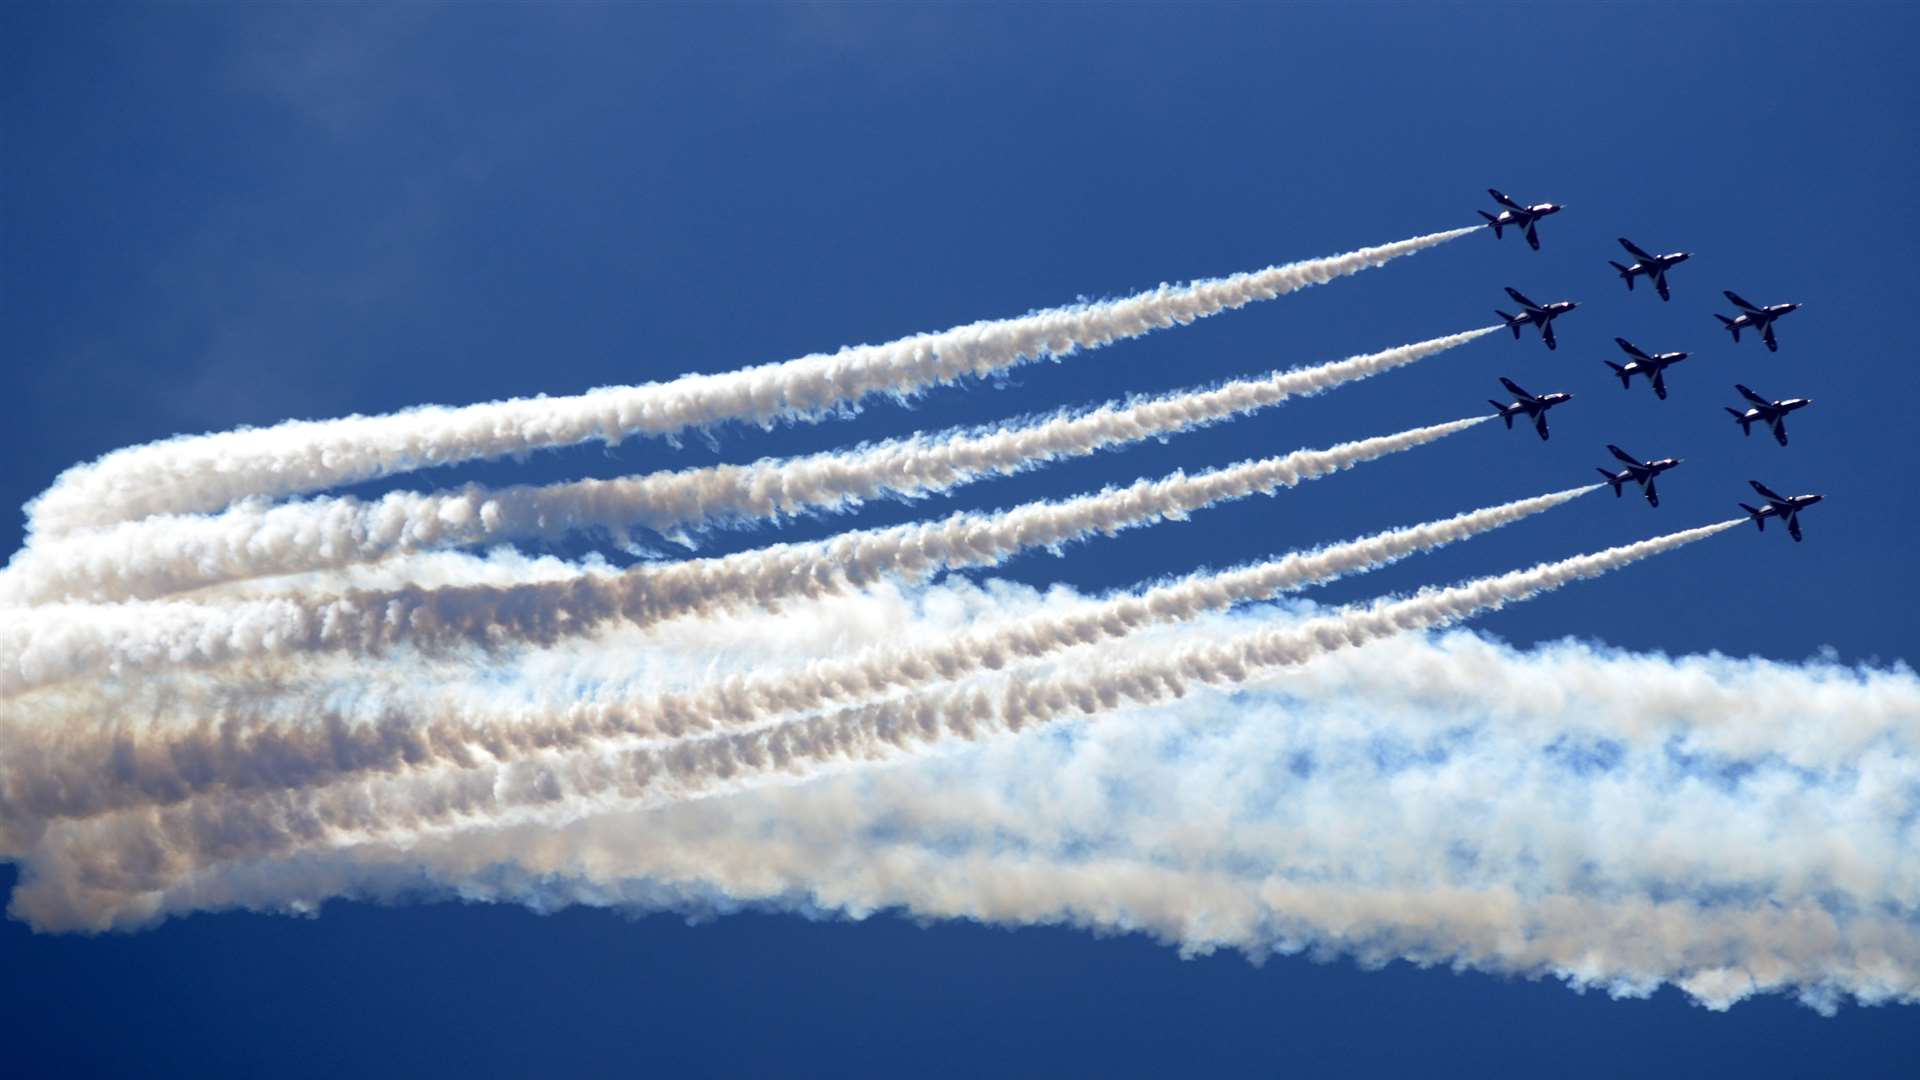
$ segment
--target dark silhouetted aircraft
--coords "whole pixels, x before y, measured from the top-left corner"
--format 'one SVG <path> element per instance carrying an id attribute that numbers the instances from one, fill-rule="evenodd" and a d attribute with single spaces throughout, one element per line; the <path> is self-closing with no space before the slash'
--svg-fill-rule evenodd
<path id="1" fill-rule="evenodd" d="M 1630 388 L 1630 377 L 1636 373 L 1648 376 L 1656 396 L 1663 401 L 1667 396 L 1663 373 L 1666 368 L 1688 358 L 1689 354 L 1685 352 L 1672 352 L 1648 355 L 1624 338 L 1615 337 L 1616 343 L 1633 359 L 1624 365 L 1609 361 L 1605 361 L 1619 378 L 1624 388 Z"/>
<path id="2" fill-rule="evenodd" d="M 1628 454 L 1618 446 L 1609 444 L 1608 449 L 1615 457 L 1626 465 L 1626 469 L 1617 474 L 1602 468 L 1598 470 L 1612 487 L 1617 497 L 1621 495 L 1623 483 L 1630 481 L 1639 483 L 1650 506 L 1657 507 L 1659 503 L 1655 481 L 1658 475 L 1682 463 L 1682 459 L 1672 458 L 1656 460 L 1641 461 Z"/>
<path id="3" fill-rule="evenodd" d="M 1525 239 L 1534 250 L 1541 248 L 1534 224 L 1541 218 L 1558 212 L 1564 207 L 1550 202 L 1524 207 L 1496 189 L 1489 188 L 1488 193 L 1505 208 L 1497 216 L 1483 211 L 1478 212 L 1486 219 L 1498 238 L 1502 237 L 1504 227 L 1511 227 L 1524 230 Z"/>
<path id="4" fill-rule="evenodd" d="M 1769 504 L 1763 508 L 1756 508 L 1743 503 L 1738 504 L 1752 517 L 1760 531 L 1764 532 L 1764 521 L 1769 517 L 1775 517 L 1785 520 L 1790 537 L 1797 542 L 1803 539 L 1796 517 L 1800 511 L 1823 500 L 1824 496 L 1819 494 L 1804 494 L 1788 498 L 1779 495 L 1758 481 L 1750 480 L 1750 484 Z"/>
<path id="5" fill-rule="evenodd" d="M 1531 324 L 1539 326 L 1545 343 L 1550 350 L 1558 348 L 1551 324 L 1553 319 L 1576 308 L 1578 304 L 1572 301 L 1560 301 L 1545 305 L 1538 305 L 1510 286 L 1504 290 L 1525 309 L 1521 315 L 1511 315 L 1496 308 L 1496 314 L 1500 316 L 1518 340 L 1522 326 Z"/>
<path id="6" fill-rule="evenodd" d="M 1740 331 L 1743 327 L 1758 328 L 1769 351 L 1777 351 L 1777 343 L 1772 325 L 1777 319 L 1800 308 L 1800 304 L 1778 304 L 1765 307 L 1758 307 L 1749 303 L 1732 291 L 1724 290 L 1724 295 L 1742 311 L 1737 317 L 1731 318 L 1716 314 L 1716 316 L 1731 333 L 1736 343 L 1740 338 Z"/>
<path id="7" fill-rule="evenodd" d="M 1546 410 L 1573 398 L 1570 393 L 1560 392 L 1537 396 L 1532 395 L 1509 379 L 1500 377 L 1501 384 L 1519 399 L 1508 405 L 1488 398 L 1511 431 L 1516 414 L 1531 417 L 1541 440 L 1549 439 Z"/>
<path id="8" fill-rule="evenodd" d="M 1632 292 L 1635 275 L 1643 274 L 1651 278 L 1658 294 L 1664 302 L 1671 299 L 1666 277 L 1666 270 L 1690 258 L 1690 253 L 1682 251 L 1661 255 L 1652 255 L 1632 243 L 1629 239 L 1622 237 L 1617 240 L 1637 260 L 1632 266 L 1625 266 L 1618 262 L 1609 261 L 1626 283 L 1628 290 Z"/>
<path id="9" fill-rule="evenodd" d="M 1811 399 L 1798 398 L 1769 401 L 1743 385 L 1736 384 L 1735 389 L 1753 405 L 1743 412 L 1732 408 L 1726 409 L 1740 425 L 1744 434 L 1750 435 L 1752 422 L 1762 422 L 1770 427 L 1778 443 L 1782 446 L 1788 445 L 1788 437 L 1784 424 L 1786 414 L 1811 404 Z"/>

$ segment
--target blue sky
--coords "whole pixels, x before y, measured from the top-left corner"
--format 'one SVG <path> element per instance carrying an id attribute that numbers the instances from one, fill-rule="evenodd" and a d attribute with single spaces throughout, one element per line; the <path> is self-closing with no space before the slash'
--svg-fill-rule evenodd
<path id="1" fill-rule="evenodd" d="M 1742 530 L 1479 622 L 1518 644 L 1580 634 L 1632 649 L 1911 662 L 1920 651 L 1913 542 L 1912 328 L 1916 90 L 1907 62 L 1920 21 L 1907 6 L 1206 6 L 200 7 L 16 5 L 0 14 L 5 200 L 0 316 L 0 500 L 18 507 L 72 462 L 173 433 L 589 388 L 718 370 L 1472 224 L 1488 185 L 1570 207 L 1542 225 L 1543 252 L 1480 234 L 1351 279 L 1181 329 L 826 424 L 557 452 L 367 486 L 563 479 L 815 449 L 1324 360 L 1487 324 L 1505 286 L 1583 306 L 1561 321 L 1558 352 L 1500 336 L 1328 396 L 1192 435 L 972 487 L 931 507 L 989 507 L 1473 414 L 1506 374 L 1534 391 L 1572 390 L 1549 443 L 1487 426 L 1343 478 L 1004 567 L 1006 577 L 1094 589 L 1248 559 L 1585 481 L 1613 441 L 1645 456 L 1684 456 L 1657 510 L 1602 494 L 1540 519 L 1314 593 L 1335 601 L 1485 573 L 1730 516 L 1748 477 L 1829 498 L 1805 517 L 1806 544 Z M 199 915 L 134 937 L 44 937 L 5 923 L 11 1056 L 32 1074 L 383 1070 L 430 1076 L 581 1071 L 897 1071 L 1127 1072 L 1528 1067 L 1606 1075 L 1663 1066 L 1772 1074 L 1908 1074 L 1920 1048 L 1905 1010 L 1848 1008 L 1833 1020 L 1775 999 L 1712 1015 L 1671 992 L 1622 1004 L 1549 984 L 1295 959 L 1185 961 L 1163 946 L 1067 931 L 743 915 L 708 923 L 441 903 L 392 909 L 338 903 L 317 920 Z M 1772 397 L 1809 396 L 1789 449 L 1740 434 L 1723 412 L 1738 380 Z M 1780 323 L 1777 355 L 1719 330 L 1720 289 L 1808 306 Z M 1674 272 L 1671 304 L 1612 277 L 1615 236 L 1697 255 Z M 1614 335 L 1694 356 L 1670 373 L 1668 402 L 1608 377 Z M 931 508 L 879 505 L 857 523 L 905 521 Z M 781 537 L 824 535 L 838 521 L 795 525 Z"/>

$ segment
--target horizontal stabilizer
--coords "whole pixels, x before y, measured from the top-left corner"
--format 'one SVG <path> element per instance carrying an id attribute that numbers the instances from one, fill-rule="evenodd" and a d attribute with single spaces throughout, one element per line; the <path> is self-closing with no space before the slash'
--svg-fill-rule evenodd
<path id="1" fill-rule="evenodd" d="M 1488 398 L 1488 403 L 1493 406 L 1505 421 L 1507 429 L 1511 430 L 1513 425 L 1513 414 L 1506 405 L 1500 402 Z"/>
<path id="2" fill-rule="evenodd" d="M 1743 503 L 1737 504 L 1751 516 L 1759 531 L 1764 532 L 1765 514 L 1761 510 Z"/>
<path id="3" fill-rule="evenodd" d="M 1609 265 L 1613 266 L 1626 283 L 1628 290 L 1632 291 L 1634 287 L 1634 274 L 1631 269 L 1617 262 L 1609 260 Z"/>

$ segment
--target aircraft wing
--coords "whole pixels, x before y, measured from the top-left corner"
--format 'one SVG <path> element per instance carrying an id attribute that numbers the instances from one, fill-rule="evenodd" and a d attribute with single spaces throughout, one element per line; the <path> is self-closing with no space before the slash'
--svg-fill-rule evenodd
<path id="1" fill-rule="evenodd" d="M 1797 513 L 1787 516 L 1787 526 L 1789 534 L 1795 542 L 1800 542 L 1803 538 L 1801 530 L 1798 526 Z"/>
<path id="2" fill-rule="evenodd" d="M 1616 445 L 1608 444 L 1608 450 L 1619 460 L 1633 466 L 1638 467 L 1643 464 L 1640 460 L 1632 456 Z"/>
<path id="3" fill-rule="evenodd" d="M 1723 290 L 1723 293 L 1729 301 L 1733 303 L 1738 307 L 1750 313 L 1759 313 L 1760 309 L 1746 301 L 1737 294 L 1729 290 Z"/>
<path id="4" fill-rule="evenodd" d="M 1783 418 L 1775 418 L 1770 425 L 1778 443 L 1783 447 L 1788 445 L 1788 437 Z"/>
<path id="5" fill-rule="evenodd" d="M 1488 190 L 1489 195 L 1502 205 L 1511 209 L 1518 211 L 1524 211 L 1526 208 L 1522 206 L 1498 190 L 1490 188 Z"/>
<path id="6" fill-rule="evenodd" d="M 1772 502 L 1783 503 L 1787 502 L 1784 498 L 1757 480 L 1749 480 L 1750 485 L 1758 494 Z"/>
<path id="7" fill-rule="evenodd" d="M 1664 400 L 1667 396 L 1666 386 L 1664 380 L 1664 369 L 1654 371 L 1652 378 L 1652 386 L 1657 398 Z"/>
<path id="8" fill-rule="evenodd" d="M 1529 403 L 1536 399 L 1513 381 L 1505 377 L 1500 377 L 1499 382 L 1510 392 Z"/>
<path id="9" fill-rule="evenodd" d="M 1654 274 L 1654 282 L 1657 293 L 1664 302 L 1670 300 L 1670 292 L 1664 269 Z"/>
<path id="10" fill-rule="evenodd" d="M 1638 259 L 1651 261 L 1653 257 L 1626 238 L 1622 237 L 1617 239 L 1621 246 Z"/>
<path id="11" fill-rule="evenodd" d="M 1651 507 L 1657 508 L 1659 504 L 1656 482 L 1654 477 L 1649 476 L 1644 485 L 1644 491 L 1645 497 Z"/>
<path id="12" fill-rule="evenodd" d="M 1736 384 L 1735 390 L 1753 404 L 1765 407 L 1771 407 L 1771 402 L 1757 394 L 1749 388 L 1741 384 Z"/>
<path id="13" fill-rule="evenodd" d="M 1557 348 L 1557 342 L 1551 321 L 1541 323 L 1543 339 L 1547 347 L 1551 350 Z"/>
<path id="14" fill-rule="evenodd" d="M 1549 434 L 1546 409 L 1542 409 L 1534 415 L 1534 424 L 1539 435 L 1542 440 L 1548 440 Z"/>
<path id="15" fill-rule="evenodd" d="M 1532 301 L 1512 287 L 1508 286 L 1505 290 L 1513 300 L 1531 310 L 1536 311 L 1540 310 L 1540 305 Z"/>
<path id="16" fill-rule="evenodd" d="M 1639 349 L 1632 343 L 1622 337 L 1616 337 L 1616 342 L 1625 352 L 1639 360 L 1647 360 L 1651 358 L 1648 355 Z"/>
<path id="17" fill-rule="evenodd" d="M 1525 237 L 1530 247 L 1536 251 L 1540 249 L 1540 244 L 1535 227 L 1532 223 L 1529 223 L 1525 231 Z"/>
<path id="18" fill-rule="evenodd" d="M 1769 351 L 1777 351 L 1777 342 L 1771 320 L 1762 327 L 1762 338 Z"/>

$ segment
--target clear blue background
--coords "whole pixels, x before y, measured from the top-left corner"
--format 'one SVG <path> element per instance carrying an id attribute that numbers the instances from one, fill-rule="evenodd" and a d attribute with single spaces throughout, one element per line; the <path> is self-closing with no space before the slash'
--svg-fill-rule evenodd
<path id="1" fill-rule="evenodd" d="M 1487 185 L 1571 207 L 1542 225 L 1543 252 L 1480 234 L 1363 275 L 1182 329 L 828 424 L 560 452 L 394 480 L 400 486 L 604 475 L 805 450 L 1330 359 L 1489 323 L 1503 284 L 1584 305 L 1560 322 L 1561 350 L 1499 336 L 1373 381 L 1213 430 L 974 487 L 924 507 L 873 506 L 859 524 L 1007 503 L 1469 415 L 1509 376 L 1536 391 L 1573 390 L 1548 443 L 1492 425 L 1303 489 L 1006 566 L 1009 577 L 1101 588 L 1357 534 L 1586 481 L 1609 443 L 1688 462 L 1662 480 L 1662 508 L 1609 495 L 1316 594 L 1333 600 L 1455 579 L 1728 517 L 1748 477 L 1830 498 L 1805 518 L 1806 544 L 1743 530 L 1482 621 L 1519 643 L 1579 633 L 1631 648 L 1887 661 L 1920 655 L 1913 535 L 1916 90 L 1912 5 L 763 7 L 14 5 L 0 10 L 4 207 L 0 209 L 0 501 L 19 506 L 74 461 L 172 433 L 587 388 L 717 370 L 1472 224 Z M 230 914 L 190 917 L 135 936 L 45 937 L 0 924 L 0 1053 L 22 1075 L 846 1073 L 1488 1072 L 1916 1075 L 1920 1037 L 1910 1008 L 1848 1008 L 1831 1021 L 1777 998 L 1712 1015 L 1671 992 L 1624 1004 L 1546 983 L 1292 959 L 1187 961 L 1148 941 L 877 918 L 857 925 L 750 913 L 691 928 L 676 918 L 435 904 L 392 909 L 337 902 L 315 921 Z M 1692 249 L 1668 303 L 1623 288 L 1605 264 L 1623 233 L 1651 250 Z M 1731 343 L 1712 318 L 1729 286 L 1757 302 L 1805 301 L 1779 328 L 1781 352 Z M 1812 396 L 1785 451 L 1726 418 L 1736 380 L 1775 397 Z M 1610 380 L 1613 335 L 1695 356 L 1669 373 L 1670 401 Z M 722 536 L 710 550 L 752 546 L 764 533 Z"/>

